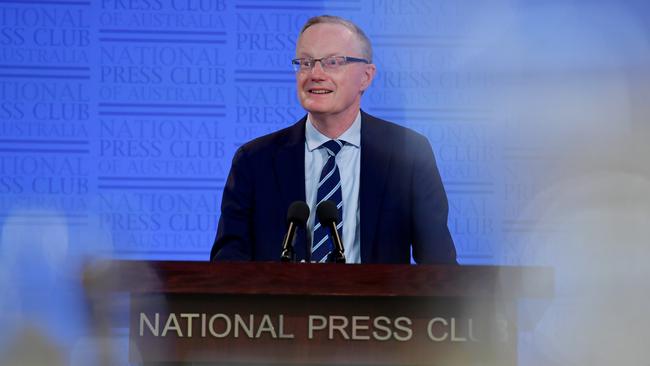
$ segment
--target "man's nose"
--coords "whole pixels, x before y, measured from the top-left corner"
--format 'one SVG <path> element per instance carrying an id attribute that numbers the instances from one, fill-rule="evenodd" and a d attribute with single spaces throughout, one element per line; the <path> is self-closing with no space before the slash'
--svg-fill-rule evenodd
<path id="1" fill-rule="evenodd" d="M 312 77 L 316 77 L 320 78 L 324 77 L 325 73 L 321 60 L 317 60 L 314 64 L 310 71 Z"/>

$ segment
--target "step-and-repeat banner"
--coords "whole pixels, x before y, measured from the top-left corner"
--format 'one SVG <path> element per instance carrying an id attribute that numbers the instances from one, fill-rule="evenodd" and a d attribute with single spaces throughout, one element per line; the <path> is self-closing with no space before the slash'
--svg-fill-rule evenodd
<path id="1" fill-rule="evenodd" d="M 433 145 L 450 200 L 450 227 L 463 263 L 494 263 L 496 236 L 519 225 L 517 212 L 497 212 L 498 202 L 523 199 L 529 187 L 505 182 L 493 171 L 502 161 L 515 162 L 493 139 L 494 123 L 504 123 L 476 98 L 498 82 L 494 72 L 465 66 L 484 46 L 472 33 L 473 19 L 481 10 L 459 2 L 345 1 L 320 2 L 225 0 L 51 1 L 2 2 L 0 71 L 1 129 L 0 152 L 2 225 L 9 233 L 3 240 L 6 246 L 27 233 L 46 233 L 48 245 L 60 240 L 67 249 L 124 258 L 186 260 L 206 260 L 215 234 L 222 192 L 234 151 L 244 142 L 292 124 L 306 113 L 296 99 L 295 77 L 289 61 L 294 57 L 297 33 L 310 16 L 331 12 L 357 21 L 373 41 L 378 74 L 373 86 L 364 98 L 363 108 L 378 116 L 410 127 L 426 135 Z"/>

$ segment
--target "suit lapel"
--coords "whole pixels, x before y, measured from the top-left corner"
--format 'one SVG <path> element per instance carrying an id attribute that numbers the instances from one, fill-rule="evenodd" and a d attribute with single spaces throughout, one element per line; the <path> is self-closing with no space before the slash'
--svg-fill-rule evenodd
<path id="1" fill-rule="evenodd" d="M 305 140 L 305 117 L 289 128 L 287 138 L 285 142 L 279 146 L 277 153 L 274 159 L 274 170 L 281 197 L 282 204 L 285 209 L 284 214 L 293 201 L 306 201 L 305 186 L 304 148 Z M 296 235 L 295 249 L 296 257 L 300 259 L 306 258 L 306 239 L 305 230 L 299 229 Z"/>
<path id="2" fill-rule="evenodd" d="M 359 190 L 360 207 L 361 263 L 369 263 L 372 259 L 374 238 L 380 212 L 385 184 L 389 171 L 389 164 L 393 146 L 389 145 L 382 145 L 382 142 L 391 141 L 382 136 L 381 124 L 373 117 L 362 111 L 361 142 L 360 192 Z"/>

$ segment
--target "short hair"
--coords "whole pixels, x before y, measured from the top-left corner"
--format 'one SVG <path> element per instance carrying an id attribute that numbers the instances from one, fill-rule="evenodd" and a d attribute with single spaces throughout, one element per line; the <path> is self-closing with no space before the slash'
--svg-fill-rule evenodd
<path id="1" fill-rule="evenodd" d="M 361 28 L 352 22 L 341 17 L 329 15 L 321 15 L 309 18 L 300 31 L 300 36 L 304 33 L 306 29 L 316 24 L 326 23 L 333 24 L 338 24 L 342 25 L 353 32 L 357 36 L 361 43 L 363 56 L 372 63 L 373 52 L 370 40 Z"/>

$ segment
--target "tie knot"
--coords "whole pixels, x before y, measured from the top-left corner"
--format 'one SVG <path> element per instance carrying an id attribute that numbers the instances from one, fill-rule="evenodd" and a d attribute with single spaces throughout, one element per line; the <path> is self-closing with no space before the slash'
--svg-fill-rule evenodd
<path id="1" fill-rule="evenodd" d="M 328 150 L 328 154 L 331 156 L 336 156 L 341 149 L 343 145 L 343 142 L 338 140 L 330 140 L 321 145 L 321 146 L 326 148 Z"/>

